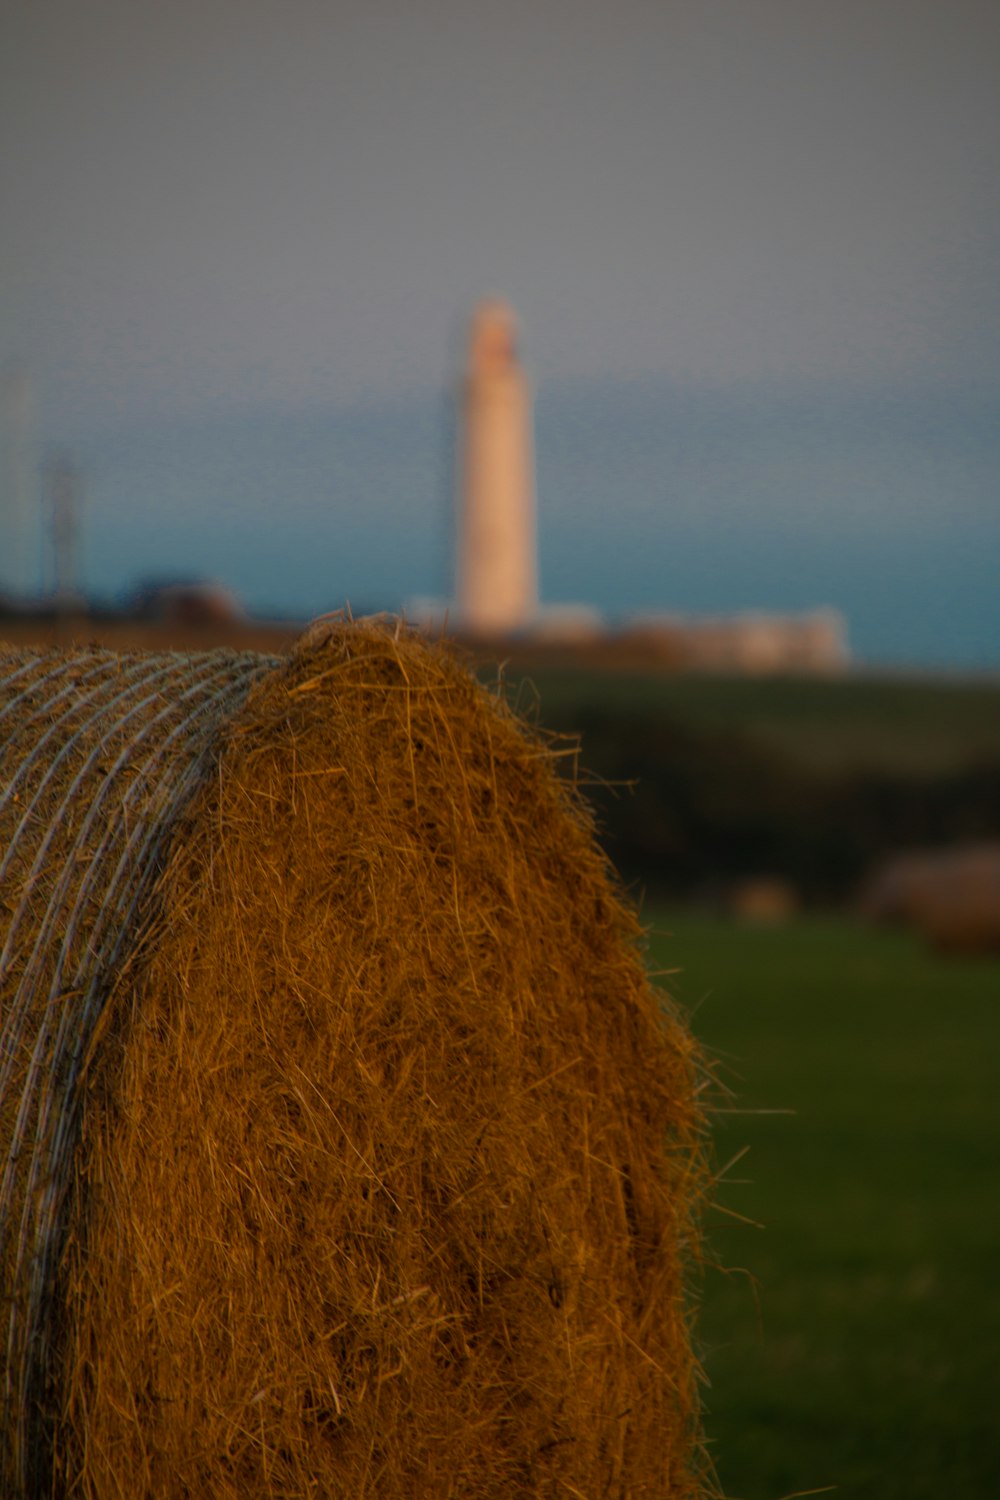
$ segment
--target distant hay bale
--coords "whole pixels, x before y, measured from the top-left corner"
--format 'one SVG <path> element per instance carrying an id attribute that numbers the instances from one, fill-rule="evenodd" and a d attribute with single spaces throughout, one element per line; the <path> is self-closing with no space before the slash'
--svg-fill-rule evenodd
<path id="1" fill-rule="evenodd" d="M 736 885 L 729 895 L 729 908 L 734 918 L 751 925 L 778 926 L 788 923 L 800 908 L 800 899 L 796 888 L 790 881 L 776 877 L 760 876 L 745 880 Z"/>
<path id="2" fill-rule="evenodd" d="M 910 924 L 939 952 L 972 953 L 1000 951 L 1000 843 L 969 843 L 924 852 L 895 855 L 872 874 L 860 895 L 860 911 L 874 921 Z"/>
<path id="3" fill-rule="evenodd" d="M 4 1431 L 0 1493 L 92 1496 L 694 1496 L 703 1490 L 685 1269 L 697 1252 L 697 1216 L 705 1175 L 697 1057 L 688 1032 L 645 977 L 634 916 L 620 903 L 582 806 L 552 768 L 549 750 L 442 649 L 380 622 L 314 630 L 286 662 L 243 655 L 9 657 L 0 673 L 5 724 L 2 1045 Z"/>

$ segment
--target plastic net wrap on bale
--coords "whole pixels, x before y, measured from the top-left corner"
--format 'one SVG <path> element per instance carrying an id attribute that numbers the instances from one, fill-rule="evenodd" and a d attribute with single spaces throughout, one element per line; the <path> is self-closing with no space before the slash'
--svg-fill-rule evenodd
<path id="1" fill-rule="evenodd" d="M 11 730 L 26 756 L 19 803 L 32 846 L 16 820 L 5 886 L 4 1152 L 7 1492 L 90 1496 L 681 1497 L 703 1490 L 685 1272 L 696 1252 L 704 1141 L 697 1058 L 688 1033 L 644 975 L 636 920 L 618 898 L 584 810 L 540 741 L 442 649 L 381 623 L 314 631 L 286 663 L 228 656 L 68 660 L 58 705 L 54 659 L 16 661 L 9 690 Z M 134 709 L 68 785 L 88 730 L 67 750 L 98 680 L 107 721 L 117 712 L 110 677 L 164 671 Z M 40 783 L 62 755 L 61 797 Z M 164 864 L 150 901 L 145 873 Z"/>
<path id="2" fill-rule="evenodd" d="M 107 999 L 132 950 L 150 888 L 164 856 L 170 830 L 210 764 L 219 724 L 243 702 L 252 681 L 274 665 L 261 658 L 230 653 L 121 657 L 108 651 L 56 655 L 27 652 L 0 656 L 0 1176 L 0 1361 L 0 1494 L 27 1495 L 42 1490 L 49 1447 L 44 1417 L 50 1405 L 54 1304 L 53 1277 L 65 1230 L 65 1202 L 79 1130 L 82 1079 L 107 1011 Z"/>

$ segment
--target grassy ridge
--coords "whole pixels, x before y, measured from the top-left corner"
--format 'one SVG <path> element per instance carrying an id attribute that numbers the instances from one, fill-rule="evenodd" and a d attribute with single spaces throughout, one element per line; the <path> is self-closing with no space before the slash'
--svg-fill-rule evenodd
<path id="1" fill-rule="evenodd" d="M 935 959 L 902 935 L 868 932 L 846 921 L 803 921 L 783 930 L 742 929 L 701 916 L 654 911 L 649 961 L 657 969 L 684 968 L 666 982 L 686 1005 L 697 1007 L 694 1026 L 748 1113 L 720 1114 L 715 1135 L 719 1165 L 749 1146 L 718 1195 L 720 1207 L 763 1223 L 755 1229 L 713 1210 L 709 1241 L 720 1262 L 749 1274 L 706 1272 L 701 1330 L 709 1379 L 707 1429 L 726 1494 L 745 1500 L 767 1500 L 828 1485 L 859 1500 L 926 1500 L 946 1495 L 982 1500 L 1000 1493 L 1000 1446 L 995 1432 L 994 1353 L 1000 1345 L 1000 1203 L 995 1188 L 1000 1135 L 995 1062 L 1000 1050 L 1000 963 Z"/>
<path id="2" fill-rule="evenodd" d="M 669 899 L 718 898 L 748 879 L 775 875 L 790 881 L 808 904 L 852 901 L 868 872 L 900 850 L 1000 837 L 1000 684 L 923 679 L 721 678 L 549 669 L 515 680 L 517 702 L 535 709 L 544 727 L 581 737 L 581 775 L 594 803 L 606 849 L 624 875 Z"/>
<path id="3" fill-rule="evenodd" d="M 522 703 L 538 695 L 543 723 L 560 730 L 571 730 L 598 711 L 609 716 L 627 714 L 641 718 L 651 726 L 673 723 L 697 733 L 742 735 L 764 751 L 773 752 L 812 771 L 829 772 L 858 769 L 920 775 L 951 772 L 973 761 L 1000 758 L 1000 683 L 992 680 L 858 676 L 833 677 L 730 677 L 702 674 L 654 674 L 540 667 L 526 672 L 515 665 L 507 675 L 520 688 Z"/>

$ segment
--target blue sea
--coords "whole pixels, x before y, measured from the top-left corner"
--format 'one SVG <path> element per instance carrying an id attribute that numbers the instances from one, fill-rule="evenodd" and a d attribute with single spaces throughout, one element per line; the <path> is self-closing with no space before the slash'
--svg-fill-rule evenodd
<path id="1" fill-rule="evenodd" d="M 796 387 L 713 388 L 647 380 L 558 384 L 539 391 L 535 414 L 540 570 L 544 600 L 592 605 L 616 621 L 637 610 L 711 614 L 751 610 L 796 611 L 831 605 L 844 613 L 855 658 L 871 665 L 976 670 L 1000 669 L 1000 394 L 995 388 L 873 389 L 820 383 Z M 455 447 L 454 403 L 450 393 L 435 392 L 340 406 L 244 407 L 130 422 L 77 435 L 71 452 L 83 475 L 81 579 L 90 594 L 120 601 L 144 578 L 199 577 L 223 581 L 257 614 L 300 618 L 350 604 L 355 612 L 399 608 L 408 598 L 452 595 Z"/>

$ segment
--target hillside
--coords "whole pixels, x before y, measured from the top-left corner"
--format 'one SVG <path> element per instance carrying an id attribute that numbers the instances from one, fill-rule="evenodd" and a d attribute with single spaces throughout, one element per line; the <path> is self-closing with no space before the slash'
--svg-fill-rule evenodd
<path id="1" fill-rule="evenodd" d="M 834 678 L 730 678 L 535 667 L 529 671 L 514 660 L 504 672 L 514 700 L 548 730 L 580 737 L 579 775 L 596 807 L 607 849 L 627 879 L 679 896 L 723 894 L 736 883 L 764 876 L 789 880 L 806 900 L 851 900 L 868 869 L 897 850 L 1000 837 L 1000 683 L 984 681 L 852 675 Z"/>

